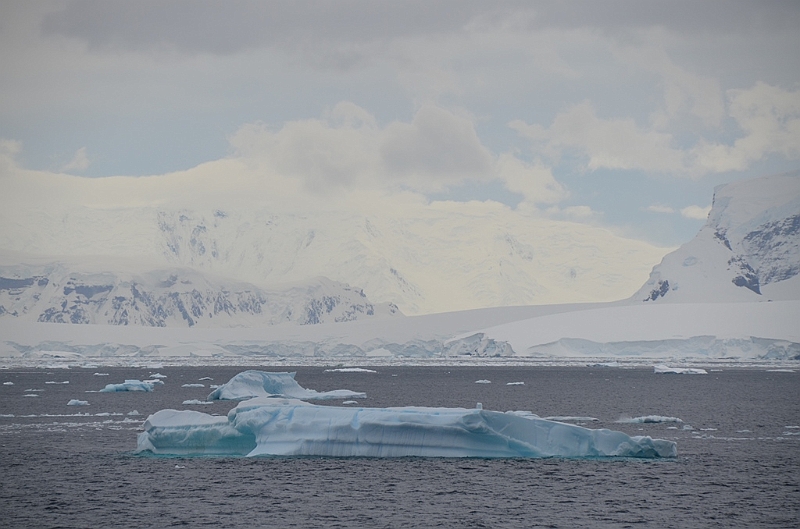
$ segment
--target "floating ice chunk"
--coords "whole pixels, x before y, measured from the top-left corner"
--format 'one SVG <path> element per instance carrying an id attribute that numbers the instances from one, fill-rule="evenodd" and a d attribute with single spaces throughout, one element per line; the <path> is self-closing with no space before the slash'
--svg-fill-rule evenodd
<path id="1" fill-rule="evenodd" d="M 23 397 L 39 397 L 39 395 L 34 393 L 30 393 L 32 394 L 24 394 Z"/>
<path id="2" fill-rule="evenodd" d="M 795 371 L 796 370 L 785 368 L 787 369 L 773 369 L 765 370 L 768 372 L 787 373 L 794 373 Z"/>
<path id="3" fill-rule="evenodd" d="M 697 368 L 679 368 L 669 367 L 665 365 L 654 365 L 654 374 L 691 374 L 704 375 L 708 374 L 706 370 Z"/>
<path id="4" fill-rule="evenodd" d="M 180 387 L 189 388 L 204 388 L 205 386 L 204 384 L 198 383 L 186 383 L 188 384 L 184 384 Z"/>
<path id="5" fill-rule="evenodd" d="M 675 417 L 662 416 L 654 415 L 650 415 L 646 416 L 643 416 L 631 418 L 627 417 L 622 417 L 616 421 L 617 423 L 630 424 L 655 423 L 683 423 L 682 419 Z"/>
<path id="6" fill-rule="evenodd" d="M 197 380 L 201 381 L 211 381 L 214 379 L 211 377 L 203 377 Z"/>
<path id="7" fill-rule="evenodd" d="M 613 368 L 620 367 L 620 364 L 617 362 L 602 362 L 604 363 L 599 363 L 587 364 L 587 367 L 594 368 Z"/>
<path id="8" fill-rule="evenodd" d="M 204 401 L 196 399 L 188 399 L 190 400 L 185 400 L 181 403 L 184 405 L 209 405 L 214 403 L 211 401 Z"/>
<path id="9" fill-rule="evenodd" d="M 167 378 L 167 376 L 159 373 L 155 373 L 155 374 L 150 375 L 150 378 L 155 379 L 160 379 Z"/>
<path id="10" fill-rule="evenodd" d="M 358 404 L 358 402 L 354 400 L 349 400 L 341 402 L 343 403 L 341 404 L 345 405 L 351 405 Z"/>
<path id="11" fill-rule="evenodd" d="M 150 380 L 144 380 L 143 382 L 153 385 L 153 386 L 158 385 L 164 385 L 164 384 L 163 380 L 159 379 L 154 379 Z"/>
<path id="12" fill-rule="evenodd" d="M 522 382 L 509 382 L 505 385 L 511 386 L 518 385 L 523 385 L 526 383 Z"/>
<path id="13" fill-rule="evenodd" d="M 563 422 L 594 422 L 600 420 L 594 417 L 582 416 L 551 416 L 544 418 L 547 420 Z"/>
<path id="14" fill-rule="evenodd" d="M 154 381 L 125 380 L 124 383 L 118 384 L 108 384 L 102 389 L 98 391 L 102 392 L 122 392 L 129 391 L 152 392 L 154 389 Z"/>
<path id="15" fill-rule="evenodd" d="M 284 372 L 274 373 L 252 370 L 248 370 L 235 375 L 231 380 L 216 389 L 208 396 L 206 400 L 241 400 L 255 397 L 272 396 L 282 396 L 310 400 L 324 400 L 346 398 L 366 398 L 366 394 L 343 389 L 324 392 L 319 392 L 304 388 L 295 381 L 295 373 Z"/>
<path id="16" fill-rule="evenodd" d="M 97 376 L 109 376 L 109 373 L 104 373 L 96 372 L 92 375 Z"/>
<path id="17" fill-rule="evenodd" d="M 67 405 L 70 406 L 88 406 L 90 402 L 76 399 L 72 399 L 68 401 Z"/>
<path id="18" fill-rule="evenodd" d="M 621 432 L 602 429 L 588 429 L 580 426 L 480 409 L 411 407 L 393 408 L 352 408 L 314 405 L 296 399 L 260 397 L 239 403 L 225 418 L 192 411 L 162 410 L 148 417 L 138 438 L 137 452 L 172 455 L 247 455 L 362 457 L 481 457 L 498 458 L 521 457 L 675 457 L 677 452 L 675 442 L 642 436 L 631 437 Z"/>
<path id="19" fill-rule="evenodd" d="M 137 416 L 141 414 L 136 410 L 132 410 L 132 411 L 127 413 L 128 416 Z"/>
<path id="20" fill-rule="evenodd" d="M 475 383 L 480 384 L 490 384 L 491 382 L 490 380 L 482 379 L 480 380 L 475 381 Z"/>
<path id="21" fill-rule="evenodd" d="M 46 381 L 45 384 L 69 384 L 69 381 L 64 381 L 60 382 L 54 381 Z"/>
<path id="22" fill-rule="evenodd" d="M 4 381 L 3 385 L 10 386 L 14 385 L 14 383 L 9 381 L 5 382 Z"/>
<path id="23" fill-rule="evenodd" d="M 356 372 L 365 373 L 377 373 L 377 371 L 369 369 L 352 367 L 353 368 L 344 368 L 326 369 L 325 372 L 347 372 L 352 373 Z"/>

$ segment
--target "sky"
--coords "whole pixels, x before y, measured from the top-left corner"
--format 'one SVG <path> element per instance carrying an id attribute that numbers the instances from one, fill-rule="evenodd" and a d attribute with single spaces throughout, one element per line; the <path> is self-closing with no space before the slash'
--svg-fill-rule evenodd
<path id="1" fill-rule="evenodd" d="M 175 199 L 198 203 L 222 196 L 243 206 L 263 199 L 265 192 L 298 210 L 323 202 L 357 209 L 378 195 L 387 207 L 402 208 L 404 203 L 494 201 L 522 215 L 589 224 L 660 247 L 673 247 L 690 240 L 703 224 L 717 184 L 800 169 L 800 2 L 670 1 L 475 2 L 471 1 L 157 1 L 44 1 L 0 2 L 0 186 L 7 185 L 4 203 L 33 207 L 54 188 L 53 200 L 78 203 L 91 195 L 94 205 L 148 205 Z M 46 174 L 64 184 L 40 189 L 24 175 Z M 124 188 L 102 192 L 124 179 Z"/>

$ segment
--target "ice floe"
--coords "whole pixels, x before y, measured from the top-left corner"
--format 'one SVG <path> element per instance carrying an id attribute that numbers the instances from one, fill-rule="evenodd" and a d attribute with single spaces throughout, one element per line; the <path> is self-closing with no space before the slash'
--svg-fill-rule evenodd
<path id="1" fill-rule="evenodd" d="M 652 415 L 647 416 L 633 417 L 634 418 L 626 417 L 622 417 L 616 421 L 617 423 L 630 424 L 655 423 L 683 423 L 684 421 L 679 418 L 675 417 Z"/>
<path id="2" fill-rule="evenodd" d="M 600 420 L 594 417 L 582 416 L 551 416 L 549 417 L 545 417 L 546 420 L 556 421 L 563 422 L 595 422 Z"/>
<path id="3" fill-rule="evenodd" d="M 709 373 L 705 369 L 697 368 L 681 368 L 671 367 L 664 365 L 654 365 L 654 374 L 686 374 L 705 375 Z"/>
<path id="4" fill-rule="evenodd" d="M 88 406 L 89 402 L 84 400 L 72 399 L 68 401 L 67 405 L 70 406 Z"/>
<path id="5" fill-rule="evenodd" d="M 491 381 L 486 379 L 483 379 L 475 381 L 475 383 L 480 384 L 490 384 L 491 382 Z"/>
<path id="6" fill-rule="evenodd" d="M 188 399 L 190 400 L 185 400 L 181 403 L 184 405 L 209 405 L 214 403 L 211 401 L 206 401 L 195 399 Z"/>
<path id="7" fill-rule="evenodd" d="M 320 392 L 304 388 L 295 381 L 295 372 L 266 372 L 254 370 L 249 370 L 240 373 L 231 378 L 228 382 L 217 388 L 207 396 L 207 400 L 242 400 L 256 397 L 279 396 L 310 400 L 324 400 L 350 398 L 366 398 L 366 394 L 343 389 L 324 392 Z"/>
<path id="8" fill-rule="evenodd" d="M 325 369 L 324 372 L 337 372 L 358 373 L 377 373 L 377 371 L 369 369 L 363 368 L 352 367 L 350 368 L 343 368 Z"/>
<path id="9" fill-rule="evenodd" d="M 162 410 L 148 417 L 144 424 L 144 432 L 138 435 L 137 452 L 171 455 L 387 457 L 419 456 L 426 457 L 484 457 L 497 458 L 520 457 L 676 457 L 677 450 L 675 442 L 642 436 L 631 437 L 621 432 L 604 429 L 594 429 L 537 418 L 480 409 L 415 407 L 385 408 L 352 408 L 316 405 L 292 398 L 257 397 L 240 403 L 224 417 L 188 410 Z"/>
<path id="10" fill-rule="evenodd" d="M 204 388 L 205 386 L 204 384 L 198 383 L 186 383 L 188 384 L 184 384 L 180 387 L 189 388 Z"/>
<path id="11" fill-rule="evenodd" d="M 519 382 L 509 382 L 506 384 L 507 386 L 524 385 L 525 383 L 521 381 Z"/>
<path id="12" fill-rule="evenodd" d="M 143 381 L 134 379 L 130 379 L 118 384 L 108 384 L 102 389 L 98 391 L 103 392 L 124 392 L 129 391 L 150 392 L 154 391 L 155 381 Z"/>

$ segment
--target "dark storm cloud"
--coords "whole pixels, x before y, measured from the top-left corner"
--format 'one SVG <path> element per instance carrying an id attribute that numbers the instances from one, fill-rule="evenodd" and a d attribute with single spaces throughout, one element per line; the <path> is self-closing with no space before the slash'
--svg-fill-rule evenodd
<path id="1" fill-rule="evenodd" d="M 175 0 L 167 2 L 154 0 L 126 1 L 77 0 L 67 4 L 64 10 L 47 15 L 42 22 L 43 34 L 56 34 L 85 40 L 92 49 L 145 50 L 170 46 L 185 53 L 229 54 L 248 48 L 270 47 L 291 48 L 388 40 L 393 38 L 458 32 L 472 22 L 487 25 L 514 23 L 515 27 L 533 30 L 548 28 L 570 29 L 589 28 L 613 33 L 638 28 L 663 27 L 671 31 L 689 33 L 747 33 L 800 28 L 800 1 L 753 2 L 749 1 L 603 1 L 491 2 L 460 0 L 415 0 L 388 2 L 365 0 L 343 0 L 199 1 Z"/>

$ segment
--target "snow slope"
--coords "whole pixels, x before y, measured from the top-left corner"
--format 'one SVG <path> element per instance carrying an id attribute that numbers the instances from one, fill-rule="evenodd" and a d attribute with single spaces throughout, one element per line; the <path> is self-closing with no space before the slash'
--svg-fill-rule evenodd
<path id="1" fill-rule="evenodd" d="M 716 188 L 713 205 L 706 224 L 694 239 L 663 258 L 662 262 L 653 269 L 648 280 L 631 299 L 648 302 L 728 302 L 800 299 L 800 171 L 732 183 Z"/>

